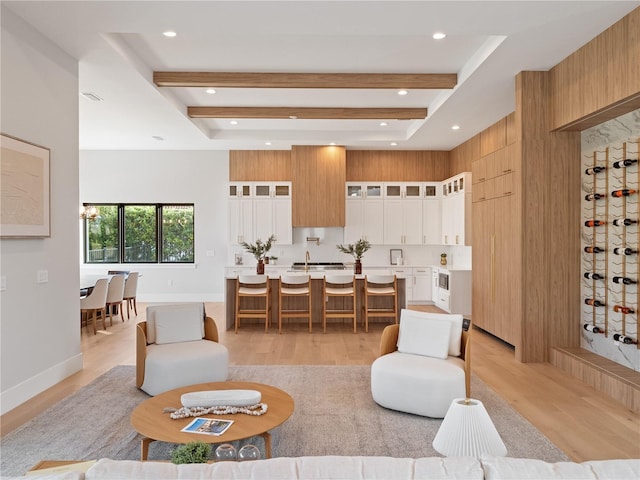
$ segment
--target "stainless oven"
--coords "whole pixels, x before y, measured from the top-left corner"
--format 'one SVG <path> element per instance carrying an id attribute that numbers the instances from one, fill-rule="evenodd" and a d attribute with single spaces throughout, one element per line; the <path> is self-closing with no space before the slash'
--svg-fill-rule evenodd
<path id="1" fill-rule="evenodd" d="M 449 291 L 449 274 L 447 273 L 439 272 L 438 280 L 438 284 L 439 288 Z"/>

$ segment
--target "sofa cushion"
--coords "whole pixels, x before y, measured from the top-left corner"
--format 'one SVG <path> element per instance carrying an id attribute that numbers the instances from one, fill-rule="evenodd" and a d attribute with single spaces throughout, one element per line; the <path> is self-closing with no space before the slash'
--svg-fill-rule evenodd
<path id="1" fill-rule="evenodd" d="M 440 314 L 427 312 L 423 312 L 403 309 L 401 312 L 401 326 L 402 324 L 402 318 L 406 319 L 408 323 L 419 322 L 425 319 L 448 321 L 451 325 L 448 354 L 451 356 L 461 356 L 461 339 L 463 327 L 463 316 L 458 314 Z M 399 330 L 402 331 L 402 326 Z"/>
<path id="2" fill-rule="evenodd" d="M 146 310 L 147 328 L 147 343 L 157 343 L 157 320 L 159 314 L 163 324 L 165 324 L 164 329 L 162 343 L 168 343 L 165 338 L 171 338 L 171 334 L 172 326 L 168 324 L 172 319 L 182 322 L 187 322 L 190 326 L 186 328 L 191 331 L 191 327 L 199 320 L 197 338 L 189 338 L 192 340 L 198 340 L 204 338 L 204 319 L 205 315 L 204 304 L 200 303 L 185 303 L 181 304 L 161 304 L 148 306 Z M 190 333 L 190 337 L 196 336 L 195 333 Z M 178 329 L 182 324 L 181 322 Z"/>
<path id="3" fill-rule="evenodd" d="M 418 316 L 407 310 L 402 310 L 397 346 L 399 352 L 409 354 L 420 355 L 443 359 L 447 358 L 449 349 L 451 334 L 451 322 L 425 316 Z"/>
<path id="4" fill-rule="evenodd" d="M 155 344 L 147 346 L 147 356 L 145 360 L 145 375 L 141 389 L 151 395 L 157 395 L 166 391 L 184 386 L 210 382 L 226 381 L 228 373 L 228 351 L 226 347 L 216 342 L 205 340 L 164 344 Z"/>
<path id="5" fill-rule="evenodd" d="M 616 460 L 594 461 L 580 463 L 566 462 L 547 463 L 541 460 L 516 458 L 482 456 L 481 461 L 485 474 L 485 480 L 491 480 L 508 479 L 512 480 L 523 479 L 562 479 L 585 480 L 593 479 L 622 480 L 640 478 L 640 460 Z"/>

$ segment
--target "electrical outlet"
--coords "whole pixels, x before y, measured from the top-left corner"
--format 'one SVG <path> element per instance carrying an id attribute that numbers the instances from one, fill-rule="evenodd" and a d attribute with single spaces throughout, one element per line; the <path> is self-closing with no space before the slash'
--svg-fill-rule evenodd
<path id="1" fill-rule="evenodd" d="M 213 250 L 207 250 L 206 252 L 206 256 L 209 257 L 214 257 L 215 255 L 215 251 Z"/>
<path id="2" fill-rule="evenodd" d="M 37 273 L 37 283 L 47 283 L 48 281 L 48 270 L 38 270 Z"/>

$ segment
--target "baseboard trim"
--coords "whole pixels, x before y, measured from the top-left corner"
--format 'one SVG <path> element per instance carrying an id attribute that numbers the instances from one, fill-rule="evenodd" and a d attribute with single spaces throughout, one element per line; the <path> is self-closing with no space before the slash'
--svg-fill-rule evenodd
<path id="1" fill-rule="evenodd" d="M 640 414 L 640 373 L 597 355 L 582 348 L 563 348 L 557 347 L 551 349 L 550 363 L 561 370 L 582 381 L 633 411 Z"/>
<path id="2" fill-rule="evenodd" d="M 3 415 L 13 409 L 47 389 L 51 387 L 73 374 L 83 369 L 83 354 L 81 353 L 45 370 L 15 386 L 8 389 L 0 394 L 0 415 Z"/>

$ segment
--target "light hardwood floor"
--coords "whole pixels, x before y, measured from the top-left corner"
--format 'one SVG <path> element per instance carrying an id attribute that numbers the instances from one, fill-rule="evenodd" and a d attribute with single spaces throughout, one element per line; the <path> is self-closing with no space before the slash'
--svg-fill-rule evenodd
<path id="1" fill-rule="evenodd" d="M 516 410 L 533 424 L 574 461 L 620 458 L 640 458 L 640 416 L 549 364 L 522 364 L 515 361 L 512 349 L 498 340 L 476 329 L 472 337 L 472 371 L 499 394 Z M 272 364 L 368 365 L 376 358 L 383 325 L 371 324 L 369 333 L 360 332 L 353 334 L 349 323 L 328 325 L 326 335 L 318 327 L 309 335 L 305 325 L 283 326 L 283 333 L 278 335 L 276 326 L 266 335 L 262 325 L 243 325 L 238 334 L 220 329 L 224 322 L 225 309 L 223 303 L 207 303 L 207 311 L 218 323 L 222 343 L 229 347 L 230 363 L 235 365 Z M 83 330 L 82 349 L 84 356 L 84 369 L 0 417 L 1 434 L 5 435 L 47 408 L 76 391 L 116 365 L 135 363 L 135 323 L 144 320 L 145 304 L 138 304 L 139 316 L 123 323 L 118 318 L 107 331 L 94 335 Z M 421 310 L 438 311 L 436 307 L 422 307 Z"/>

